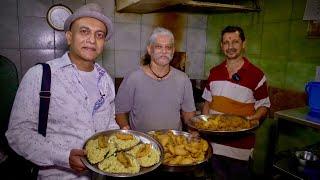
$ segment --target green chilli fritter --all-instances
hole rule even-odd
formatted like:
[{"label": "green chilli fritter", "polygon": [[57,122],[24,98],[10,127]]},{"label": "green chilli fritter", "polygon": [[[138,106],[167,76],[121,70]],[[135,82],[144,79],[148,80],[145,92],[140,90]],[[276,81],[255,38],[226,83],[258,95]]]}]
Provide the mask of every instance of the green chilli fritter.
[{"label": "green chilli fritter", "polygon": [[140,141],[140,139],[135,136],[131,134],[123,133],[116,133],[112,135],[111,135],[109,139],[109,142],[111,142],[115,143],[115,145],[118,151],[125,150],[129,149],[129,148],[133,147],[139,143]]},{"label": "green chilli fritter", "polygon": [[119,152],[115,155],[111,156],[105,159],[101,162],[98,164],[98,168],[103,171],[109,173],[123,173],[134,174],[139,172],[140,170],[140,166],[137,160],[132,156],[123,152]]},{"label": "green chilli fritter", "polygon": [[96,139],[90,140],[88,141],[85,147],[85,149],[87,152],[87,157],[90,162],[90,163],[95,164],[102,161],[107,155],[107,157],[113,154],[116,150],[115,146],[112,142],[108,142],[108,140],[106,136],[102,135],[100,137],[99,135]]},{"label": "green chilli fritter", "polygon": [[138,160],[139,164],[143,167],[149,167],[159,162],[160,158],[160,152],[152,147],[150,144],[139,144],[129,151],[127,152],[132,155]]}]

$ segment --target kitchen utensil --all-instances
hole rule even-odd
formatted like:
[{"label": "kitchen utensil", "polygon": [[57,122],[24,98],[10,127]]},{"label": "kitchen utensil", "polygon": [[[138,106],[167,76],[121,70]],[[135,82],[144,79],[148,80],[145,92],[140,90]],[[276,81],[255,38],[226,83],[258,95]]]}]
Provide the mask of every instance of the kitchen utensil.
[{"label": "kitchen utensil", "polygon": [[310,110],[309,115],[313,116],[318,117],[320,118],[320,82],[310,82],[306,84],[305,89],[306,92],[308,96],[308,105],[310,108]]},{"label": "kitchen utensil", "polygon": [[[255,130],[259,127],[259,124],[256,124],[249,128],[234,130],[214,130],[202,128],[197,127],[195,124],[198,121],[209,121],[210,118],[215,118],[219,115],[199,115],[197,116],[196,116],[187,121],[186,122],[187,126],[188,126],[193,129],[196,129],[200,134],[209,135],[215,135],[230,136],[243,134],[254,131]],[[249,121],[248,120],[242,117],[233,115],[221,114],[218,116],[223,116],[231,120],[232,120],[233,117],[241,118],[245,120],[245,121]]]},{"label": "kitchen utensil", "polygon": [[[208,149],[205,155],[205,159],[199,162],[191,164],[181,165],[171,165],[162,163],[160,170],[167,172],[189,172],[195,170],[195,169],[203,167],[206,162],[208,162],[212,155],[212,148],[210,144],[208,142]],[[175,135],[182,135],[186,137],[187,139],[198,138],[198,139],[201,137],[195,137],[189,133],[187,132],[175,130],[164,129],[162,130],[150,131],[147,133],[151,135],[157,133],[161,132],[159,133],[163,134],[166,133],[169,131],[170,131]]]},{"label": "kitchen utensil", "polygon": [[299,165],[304,166],[309,165],[313,165],[317,162],[320,163],[318,156],[312,152],[308,151],[297,151],[296,150],[295,155],[299,163]]},{"label": "kitchen utensil", "polygon": [[96,166],[98,165],[91,164],[87,158],[86,157],[82,157],[81,159],[84,164],[91,170],[97,173],[104,175],[116,177],[129,177],[138,176],[154,170],[160,166],[163,160],[163,153],[164,155],[163,149],[159,142],[149,135],[141,132],[130,130],[122,130],[118,129],[116,130],[110,130],[97,133],[92,136],[84,143],[83,148],[84,149],[87,142],[92,139],[96,139],[99,135],[104,135],[108,137],[115,133],[121,132],[122,133],[127,133],[132,134],[140,139],[140,142],[144,143],[151,144],[151,146],[160,152],[160,158],[159,162],[154,165],[150,167],[141,167],[139,173],[132,174],[122,173],[108,173],[101,170]]}]

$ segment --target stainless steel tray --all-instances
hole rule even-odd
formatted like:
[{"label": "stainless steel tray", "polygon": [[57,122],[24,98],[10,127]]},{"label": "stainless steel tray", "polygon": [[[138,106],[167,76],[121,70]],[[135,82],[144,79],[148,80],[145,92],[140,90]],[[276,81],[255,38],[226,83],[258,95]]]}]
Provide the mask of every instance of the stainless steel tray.
[{"label": "stainless steel tray", "polygon": [[[213,118],[217,116],[218,115],[199,115],[197,116],[196,116],[187,121],[186,122],[187,126],[188,126],[193,129],[195,129],[201,133],[207,135],[238,135],[243,134],[254,131],[255,130],[259,127],[259,124],[257,124],[250,128],[237,130],[232,131],[222,130],[216,130],[204,129],[196,127],[194,124],[197,121],[208,121],[209,118]],[[235,116],[233,115],[222,115],[225,116]],[[241,118],[243,118],[242,116]]]},{"label": "stainless steel tray", "polygon": [[[184,165],[171,165],[162,163],[161,168],[161,170],[171,172],[183,172],[190,171],[198,167],[200,167],[211,158],[212,154],[212,148],[209,142],[208,143],[208,149],[206,153],[205,158],[204,160],[196,163]],[[151,135],[157,132],[165,133],[169,131],[170,131],[175,135],[182,135],[186,137],[187,139],[198,138],[198,139],[201,137],[195,137],[190,134],[190,133],[182,131],[175,130],[163,129],[164,130],[149,131],[148,134],[152,134]]]},{"label": "stainless steel tray", "polygon": [[108,176],[117,177],[129,177],[138,176],[154,170],[161,165],[161,164],[163,160],[163,149],[159,142],[149,135],[141,132],[130,130],[122,130],[118,129],[116,130],[110,130],[97,133],[92,136],[84,143],[83,148],[84,149],[87,142],[92,139],[96,139],[99,135],[104,135],[109,136],[113,134],[118,132],[131,134],[139,138],[140,139],[140,143],[147,143],[152,145],[152,147],[160,152],[160,159],[158,163],[150,167],[140,167],[140,171],[139,172],[134,174],[122,173],[108,173],[103,171],[99,169],[97,165],[92,164],[88,161],[87,157],[82,157],[81,159],[84,164],[91,170],[97,173]]}]

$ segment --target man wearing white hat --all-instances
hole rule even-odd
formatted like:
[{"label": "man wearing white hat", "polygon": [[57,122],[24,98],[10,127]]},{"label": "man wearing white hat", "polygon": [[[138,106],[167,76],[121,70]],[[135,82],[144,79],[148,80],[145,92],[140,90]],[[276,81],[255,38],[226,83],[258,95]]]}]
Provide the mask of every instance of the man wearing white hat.
[{"label": "man wearing white hat", "polygon": [[104,15],[101,8],[96,4],[88,4],[80,8],[65,21],[64,28],[66,33],[66,37],[69,47],[69,51],[59,58],[46,62],[50,65],[51,71],[51,93],[46,133],[45,137],[37,132],[39,115],[39,95],[43,70],[41,65],[37,65],[28,70],[21,82],[15,100],[12,110],[8,129],[6,134],[10,147],[20,155],[36,164],[40,167],[38,174],[38,179],[89,179],[89,172],[79,158],[86,155],[83,149],[83,145],[88,138],[97,132],[106,130],[119,128],[114,119],[115,115],[114,100],[115,94],[113,81],[104,68],[95,63],[96,58],[101,54],[106,40],[109,40],[113,32],[113,25],[109,18]]}]

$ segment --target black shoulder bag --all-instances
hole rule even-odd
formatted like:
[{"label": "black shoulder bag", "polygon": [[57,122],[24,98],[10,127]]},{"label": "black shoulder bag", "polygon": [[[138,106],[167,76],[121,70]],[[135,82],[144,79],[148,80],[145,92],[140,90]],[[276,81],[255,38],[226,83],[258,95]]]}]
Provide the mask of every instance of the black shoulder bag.
[{"label": "black shoulder bag", "polygon": [[44,63],[38,63],[41,64],[43,67],[43,73],[41,86],[41,90],[39,94],[40,96],[39,118],[38,127],[38,133],[43,135],[45,138],[46,134],[47,124],[49,107],[51,94],[50,90],[51,88],[51,72],[50,67],[48,64]]},{"label": "black shoulder bag", "polygon": [[[7,164],[6,166],[3,170],[8,172],[4,172],[11,176],[11,178],[19,178],[36,180],[38,175],[39,167],[39,166],[25,159],[21,156],[16,153],[11,149],[9,151],[9,156],[6,163]],[[50,94],[51,80],[51,72],[50,67],[48,64],[44,63],[37,63],[42,65],[43,67],[43,71],[41,87],[40,94],[39,92],[40,98],[39,116],[38,125],[38,133],[45,137],[46,135],[47,123],[50,100],[51,92]],[[9,174],[9,171],[14,172],[16,172],[12,174],[12,173]]]}]

